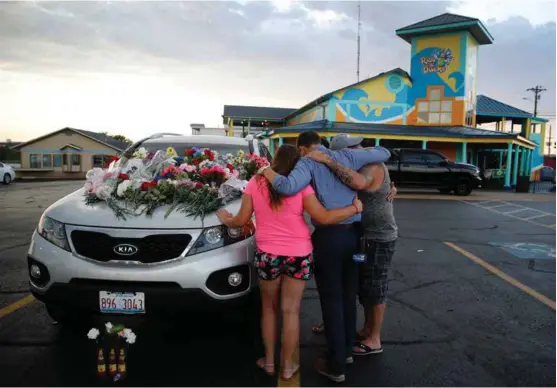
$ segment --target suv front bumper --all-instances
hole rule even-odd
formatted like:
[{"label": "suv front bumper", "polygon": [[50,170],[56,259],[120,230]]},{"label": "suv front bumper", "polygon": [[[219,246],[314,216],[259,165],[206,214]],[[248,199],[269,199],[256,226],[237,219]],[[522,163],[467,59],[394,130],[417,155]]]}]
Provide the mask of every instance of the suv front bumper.
[{"label": "suv front bumper", "polygon": [[[83,259],[50,243],[35,232],[28,253],[28,268],[30,275],[30,290],[37,299],[44,302],[93,313],[99,313],[99,291],[122,292],[145,292],[145,314],[168,312],[192,311],[190,309],[219,309],[221,305],[234,305],[246,298],[257,284],[257,278],[252,264],[254,251],[253,237],[226,247],[171,261],[154,265],[133,265],[117,263],[102,263]],[[242,275],[242,282],[236,286],[231,286],[228,282],[228,276],[234,272]],[[41,278],[31,276],[32,265],[39,266]]]}]

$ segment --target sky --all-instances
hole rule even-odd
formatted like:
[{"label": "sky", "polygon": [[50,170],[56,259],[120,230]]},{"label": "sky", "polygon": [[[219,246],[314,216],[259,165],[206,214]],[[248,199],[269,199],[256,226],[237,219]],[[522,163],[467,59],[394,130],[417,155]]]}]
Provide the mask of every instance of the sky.
[{"label": "sky", "polygon": [[[209,127],[222,126],[223,105],[252,105],[297,108],[321,95],[356,81],[357,2],[301,2],[277,1],[193,2],[86,1],[72,2],[0,2],[0,140],[25,141],[66,126],[121,135],[136,139],[158,132],[190,133],[190,123],[203,123]],[[396,29],[445,12],[480,18],[495,38],[495,44],[480,47],[477,92],[526,110],[533,111],[532,93],[525,90],[538,84],[546,87],[538,106],[542,116],[555,115],[556,23],[555,2],[537,0],[481,1],[416,1],[362,2],[361,79],[397,67],[409,70],[410,45],[395,35]]]}]

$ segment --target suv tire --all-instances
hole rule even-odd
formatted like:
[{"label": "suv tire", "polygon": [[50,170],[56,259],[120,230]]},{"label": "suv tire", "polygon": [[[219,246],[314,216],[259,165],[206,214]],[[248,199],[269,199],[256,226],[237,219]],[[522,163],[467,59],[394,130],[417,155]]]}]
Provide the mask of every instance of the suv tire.
[{"label": "suv tire", "polygon": [[8,185],[12,182],[12,179],[10,174],[6,173],[3,178],[3,184]]},{"label": "suv tire", "polygon": [[459,196],[468,196],[472,191],[471,184],[469,180],[465,179],[462,179],[458,181],[454,190],[455,194]]}]

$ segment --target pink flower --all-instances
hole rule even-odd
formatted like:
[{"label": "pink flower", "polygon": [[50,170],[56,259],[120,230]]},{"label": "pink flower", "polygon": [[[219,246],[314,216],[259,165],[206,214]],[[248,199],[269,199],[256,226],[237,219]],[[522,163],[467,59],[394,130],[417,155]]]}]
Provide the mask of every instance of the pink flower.
[{"label": "pink flower", "polygon": [[259,265],[260,268],[265,268],[265,263],[264,262],[260,262]]},{"label": "pink flower", "polygon": [[299,273],[295,273],[294,276],[295,278],[300,279],[302,278],[302,274],[298,272]]},{"label": "pink flower", "polygon": [[304,274],[309,274],[309,268],[304,268],[303,271]]},{"label": "pink flower", "polygon": [[239,175],[239,171],[238,170],[234,170],[231,172],[231,176],[235,177],[236,179]]},{"label": "pink flower", "polygon": [[196,166],[190,165],[186,163],[183,163],[183,164],[179,166],[179,169],[182,171],[186,171],[184,172],[190,173],[196,171]]}]

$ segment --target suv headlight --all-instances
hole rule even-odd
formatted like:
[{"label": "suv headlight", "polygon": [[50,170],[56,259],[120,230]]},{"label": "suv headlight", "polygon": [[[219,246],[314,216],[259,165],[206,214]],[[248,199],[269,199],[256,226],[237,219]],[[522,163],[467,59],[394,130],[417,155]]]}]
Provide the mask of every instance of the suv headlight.
[{"label": "suv headlight", "polygon": [[37,229],[38,234],[53,244],[65,250],[70,251],[70,249],[65,230],[65,225],[49,217],[43,215],[40,220]]},{"label": "suv headlight", "polygon": [[186,256],[190,256],[201,253],[220,248],[242,241],[250,237],[254,234],[255,228],[252,222],[250,222],[241,228],[229,228],[224,225],[217,226],[204,229],[203,231]]}]

